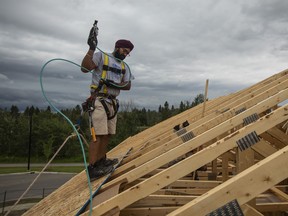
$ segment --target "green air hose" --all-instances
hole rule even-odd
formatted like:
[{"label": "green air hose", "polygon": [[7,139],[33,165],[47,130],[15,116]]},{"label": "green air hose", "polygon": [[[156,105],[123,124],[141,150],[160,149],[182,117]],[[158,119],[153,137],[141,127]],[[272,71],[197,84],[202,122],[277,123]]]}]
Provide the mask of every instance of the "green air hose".
[{"label": "green air hose", "polygon": [[[45,67],[50,63],[54,61],[62,61],[70,63],[75,65],[79,67],[81,67],[81,66],[71,61],[64,59],[59,58],[55,58],[48,61],[42,66],[40,74],[40,82],[42,93],[44,97],[49,104],[57,113],[61,114],[72,127],[76,134],[81,146],[85,168],[86,173],[88,181],[89,192],[90,196],[90,201],[92,204],[92,190],[91,183],[87,167],[86,157],[85,156],[85,152],[82,141],[80,135],[77,130],[75,126],[68,117],[61,112],[57,107],[53,105],[51,101],[48,99],[44,90],[43,85],[42,78]],[[92,205],[90,205],[90,211],[89,215],[91,214],[92,210]]]},{"label": "green air hose", "polygon": [[[67,122],[71,125],[76,134],[80,144],[83,156],[84,163],[85,167],[85,171],[87,176],[88,182],[89,191],[90,195],[90,203],[92,203],[92,190],[91,183],[87,167],[87,163],[86,159],[85,152],[81,138],[79,133],[75,126],[68,117],[61,112],[57,107],[53,105],[46,95],[45,91],[44,91],[42,78],[45,67],[50,63],[54,61],[62,61],[67,62],[74,65],[78,66],[79,68],[83,68],[82,66],[69,60],[61,58],[55,58],[48,61],[42,66],[40,74],[40,82],[42,93],[44,97],[51,107],[58,113],[64,117]],[[131,80],[131,72],[128,64],[123,61],[125,64],[129,69],[129,80]],[[92,205],[90,205],[90,208],[89,215],[91,215],[92,209]],[[90,71],[85,68],[84,69],[86,70],[92,73],[93,73],[93,70]],[[102,50],[97,47],[97,49],[104,53]],[[117,87],[119,86],[115,84],[114,84],[113,85]],[[116,58],[113,56],[109,56],[114,58]],[[128,83],[125,85],[126,86]]]}]

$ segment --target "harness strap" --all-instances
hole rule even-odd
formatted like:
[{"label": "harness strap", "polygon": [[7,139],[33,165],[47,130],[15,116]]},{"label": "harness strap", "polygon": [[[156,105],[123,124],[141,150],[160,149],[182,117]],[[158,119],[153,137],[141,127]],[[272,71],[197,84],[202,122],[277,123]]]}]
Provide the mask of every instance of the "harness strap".
[{"label": "harness strap", "polygon": [[[103,66],[101,78],[104,79],[106,79],[107,71],[108,68],[107,68],[109,63],[109,58],[107,54],[104,54],[104,64]],[[106,94],[107,94],[108,90],[107,91],[107,87],[105,84],[103,88],[103,93]],[[107,67],[103,67],[106,66],[107,66]]]},{"label": "harness strap", "polygon": [[[94,85],[90,85],[90,88],[94,90],[93,91],[94,93],[90,96],[95,99],[98,95],[99,100],[102,104],[105,110],[107,115],[107,119],[109,120],[113,119],[116,115],[118,111],[119,107],[119,106],[117,99],[116,101],[114,96],[112,96],[108,95],[108,90],[106,85],[102,86],[104,85],[100,83],[99,84],[98,86]],[[109,67],[109,57],[105,52],[104,54],[104,60],[102,70],[101,79],[103,79],[105,80],[107,75],[107,71],[110,71],[116,73],[121,74],[121,80],[123,80],[124,75],[126,71],[124,62],[122,60],[121,63],[121,69],[116,68],[112,67]],[[104,99],[104,98],[108,98],[111,99],[114,111],[114,113],[112,116],[109,109]],[[103,86],[103,91],[104,92],[99,93],[99,92]]]},{"label": "harness strap", "polygon": [[[106,79],[107,71],[110,71],[121,74],[121,80],[122,80],[124,76],[126,69],[125,71],[125,66],[123,61],[121,61],[121,70],[113,67],[109,67],[109,57],[105,52],[104,57],[104,63],[102,69],[102,73],[101,77],[102,79]],[[108,90],[107,91],[107,87],[105,84],[103,88],[103,93],[106,94],[107,94]]]},{"label": "harness strap", "polygon": [[[118,74],[125,74],[125,68],[123,69],[124,68],[120,69],[116,68],[108,66],[109,65],[103,65],[103,69],[105,69],[107,71],[111,71]],[[121,66],[122,68],[122,63]]]},{"label": "harness strap", "polygon": [[[110,71],[119,74],[121,74],[121,81],[123,81],[124,74],[126,73],[125,65],[123,61],[121,61],[121,69],[116,68],[112,67],[109,66],[109,57],[105,52],[104,55],[104,60],[102,70],[101,79],[105,80],[107,76],[107,71]],[[103,93],[106,94],[107,94],[108,90],[106,85],[104,84],[104,87],[103,84],[103,83],[99,83],[98,86],[93,84],[89,86],[93,90],[93,92],[98,92],[102,89],[102,85],[103,86]]]},{"label": "harness strap", "polygon": [[125,65],[123,61],[121,61],[122,75],[121,81],[123,81],[124,75],[126,72]]},{"label": "harness strap", "polygon": [[110,100],[112,101],[113,109],[114,109],[114,113],[112,116],[109,109],[104,98],[100,97],[102,98],[99,98],[99,100],[103,106],[105,110],[107,117],[108,120],[110,120],[114,118],[117,114],[119,107],[119,105],[117,101],[116,100],[116,104],[114,100]]}]

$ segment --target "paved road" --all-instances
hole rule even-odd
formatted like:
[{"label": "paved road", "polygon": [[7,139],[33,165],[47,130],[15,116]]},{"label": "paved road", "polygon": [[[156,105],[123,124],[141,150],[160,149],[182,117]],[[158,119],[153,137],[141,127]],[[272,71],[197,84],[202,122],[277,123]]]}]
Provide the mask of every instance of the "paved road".
[{"label": "paved road", "polygon": [[[40,173],[32,173],[26,172],[28,173],[10,174],[0,174],[0,202],[4,200],[4,196],[6,195],[6,200],[17,200],[23,193],[38,175]],[[41,175],[24,198],[31,197],[37,197],[37,198],[41,197],[46,196],[62,185],[71,178],[77,174],[73,173],[42,173]]]},{"label": "paved road", "polygon": [[[13,200],[14,201],[18,200],[26,190],[39,174],[38,172],[35,173],[28,172],[24,173],[8,174],[0,174],[0,198],[0,202]],[[41,175],[30,189],[23,198],[42,198],[47,196],[66,182],[76,175],[76,173],[59,173],[45,172],[41,174]],[[80,166],[84,168],[84,163],[53,163],[48,166]],[[19,204],[12,209],[14,210],[21,210],[28,209],[36,203],[29,203],[27,204]],[[0,173],[1,173],[1,168],[6,167],[27,167],[27,163],[15,164],[0,164]],[[38,164],[30,164],[30,168],[36,167],[40,167],[44,168],[45,164],[36,163]],[[5,206],[5,211],[9,210],[12,206]],[[2,214],[4,210],[2,207]]]}]

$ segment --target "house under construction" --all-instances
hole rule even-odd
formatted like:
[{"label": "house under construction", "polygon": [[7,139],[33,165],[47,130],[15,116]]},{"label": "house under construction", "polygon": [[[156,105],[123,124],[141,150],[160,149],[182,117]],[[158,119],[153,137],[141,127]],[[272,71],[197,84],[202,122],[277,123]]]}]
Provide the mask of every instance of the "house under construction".
[{"label": "house under construction", "polygon": [[92,206],[83,207],[90,196],[86,172],[81,172],[30,209],[23,215],[58,215],[85,215],[138,216],[185,215],[189,216],[220,215],[277,216],[288,215],[288,106],[284,101],[288,99],[288,70],[285,70],[241,91],[207,101],[168,119],[125,140],[108,153],[108,157],[123,159],[121,163],[109,177],[105,176],[91,183],[94,194]]}]

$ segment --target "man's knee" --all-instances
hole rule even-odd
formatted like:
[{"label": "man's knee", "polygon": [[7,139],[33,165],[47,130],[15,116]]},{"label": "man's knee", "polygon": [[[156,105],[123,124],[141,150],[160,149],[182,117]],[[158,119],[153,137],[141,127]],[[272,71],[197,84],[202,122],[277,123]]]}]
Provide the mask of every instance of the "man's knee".
[{"label": "man's knee", "polygon": [[92,139],[91,143],[95,145],[100,144],[106,143],[109,139],[109,135],[97,135],[96,137],[96,141],[93,141]]}]

